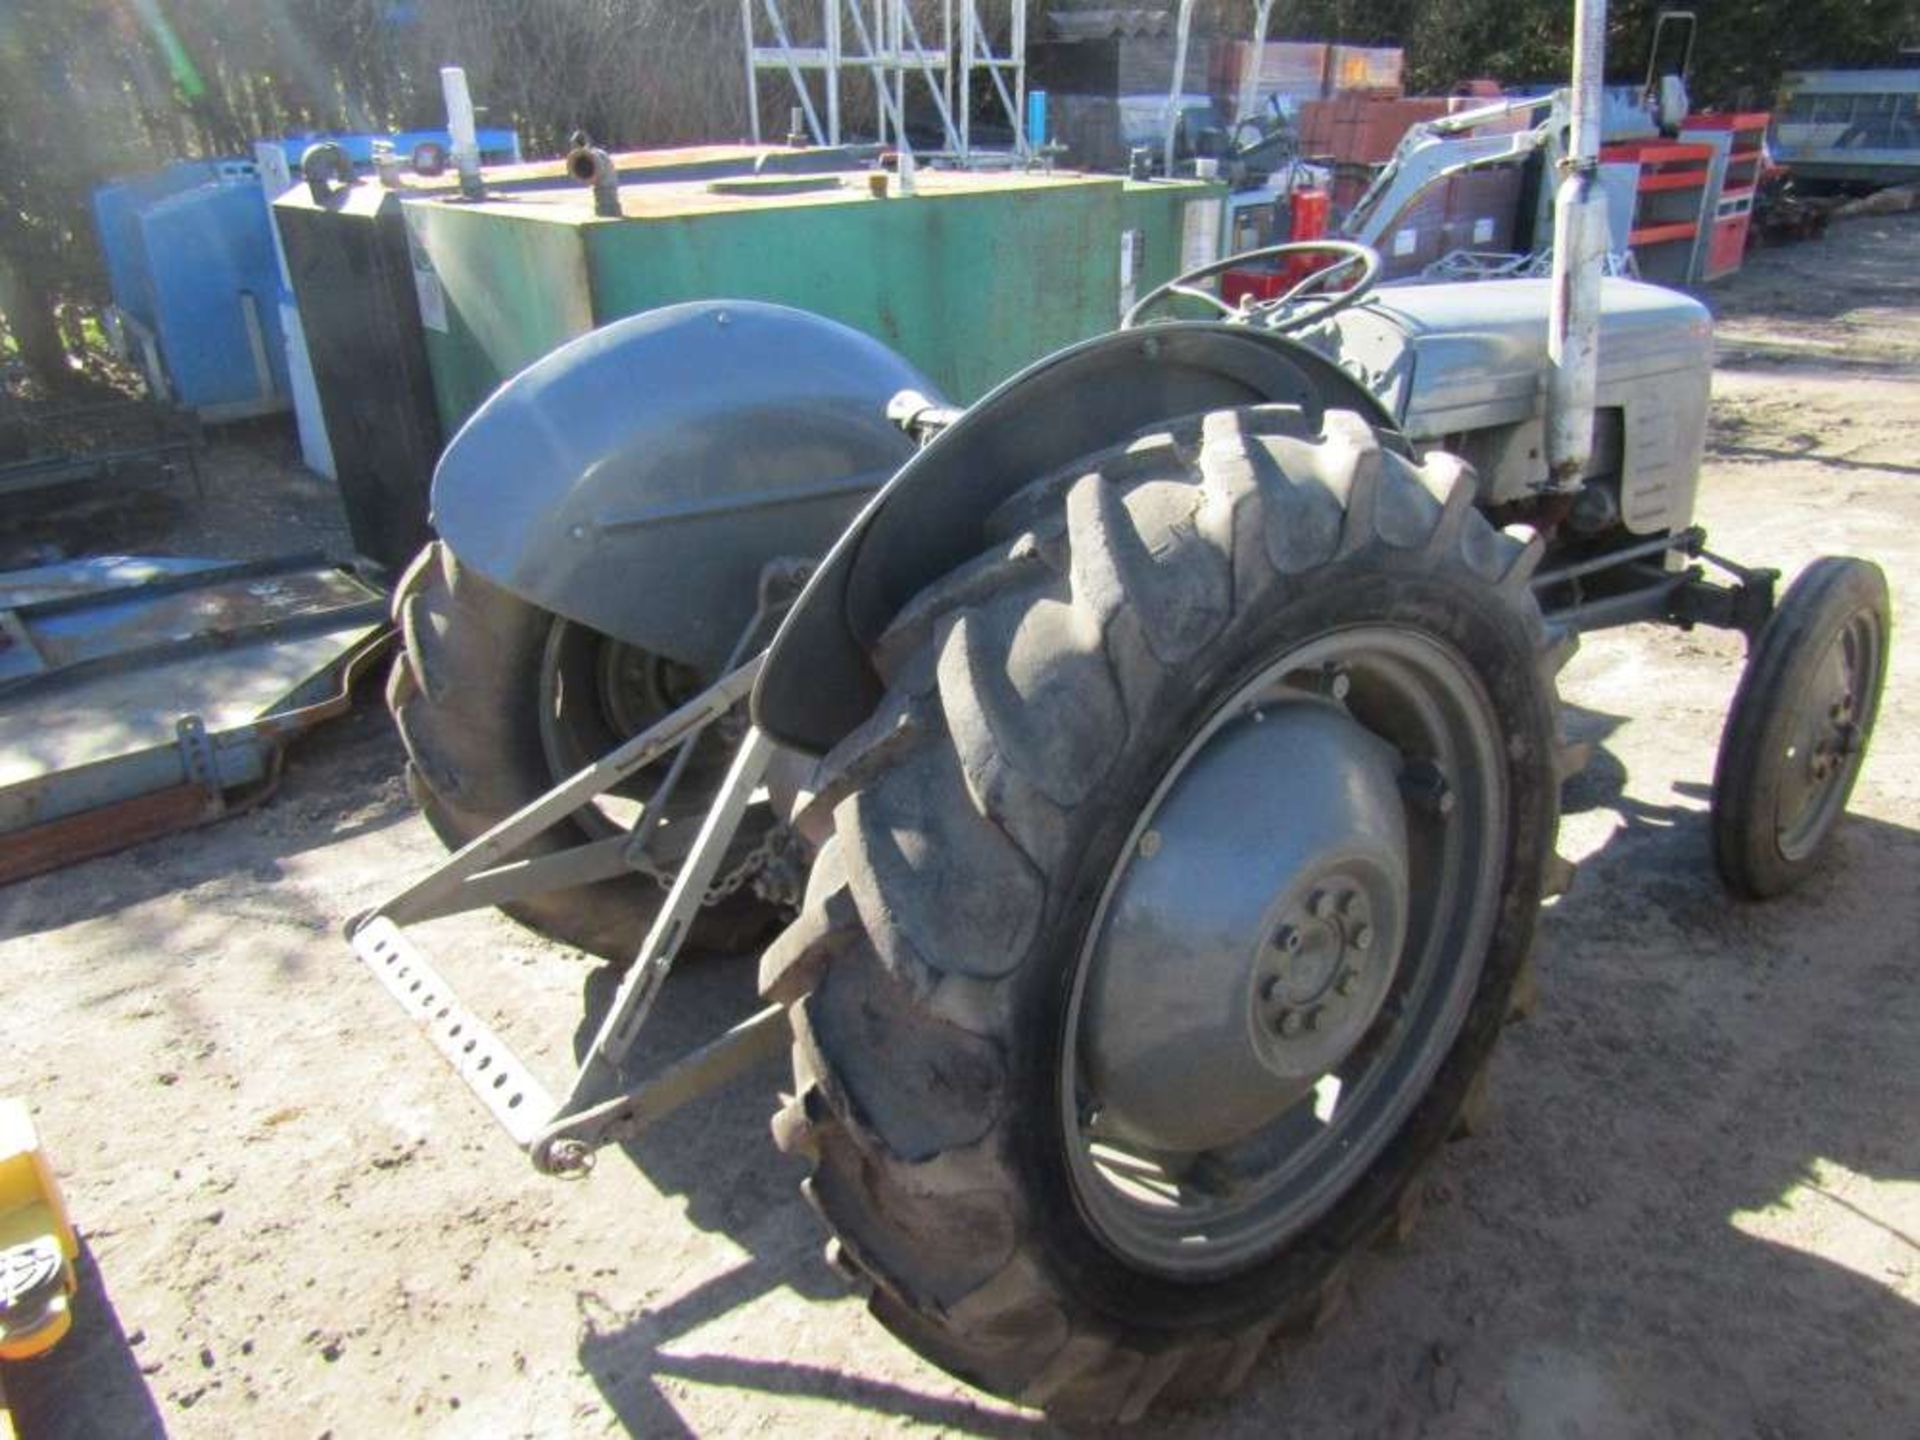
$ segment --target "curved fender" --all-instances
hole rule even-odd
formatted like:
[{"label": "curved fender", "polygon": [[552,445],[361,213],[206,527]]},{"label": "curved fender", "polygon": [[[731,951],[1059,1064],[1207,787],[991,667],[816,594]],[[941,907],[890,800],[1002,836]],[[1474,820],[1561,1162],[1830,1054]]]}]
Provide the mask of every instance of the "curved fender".
[{"label": "curved fender", "polygon": [[1373,396],[1331,362],[1293,341],[1218,322],[1186,322],[1118,332],[1059,351],[995,389],[909,461],[840,538],[777,634],[751,700],[756,723],[784,745],[819,755],[856,727],[878,703],[883,685],[866,660],[867,647],[918,590],[985,548],[984,521],[1003,500],[1040,477],[1164,421],[1209,410],[1263,403],[1298,403],[1316,420],[1327,407],[1352,408],[1373,420],[1389,443],[1403,445],[1396,423]]},{"label": "curved fender", "polygon": [[621,320],[570,342],[506,382],[463,426],[440,460],[433,482],[433,524],[465,565],[536,605],[716,675],[753,614],[761,566],[774,557],[819,557],[864,502],[914,451],[910,440],[884,415],[888,400],[903,388],[936,394],[929,381],[891,350],[845,325],[785,306],[729,301],[675,305]]}]

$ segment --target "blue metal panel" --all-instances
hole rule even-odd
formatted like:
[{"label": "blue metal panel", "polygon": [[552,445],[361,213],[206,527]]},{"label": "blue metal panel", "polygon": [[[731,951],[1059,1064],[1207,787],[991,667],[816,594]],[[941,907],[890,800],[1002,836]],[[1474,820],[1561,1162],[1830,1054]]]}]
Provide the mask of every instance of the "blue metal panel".
[{"label": "blue metal panel", "polygon": [[288,394],[287,368],[278,310],[280,284],[269,220],[256,182],[203,184],[151,203],[138,215],[137,226],[152,289],[154,329],[177,402],[195,410],[216,412],[271,405]]},{"label": "blue metal panel", "polygon": [[159,171],[110,182],[99,187],[92,196],[95,224],[115,306],[151,329],[153,325],[152,288],[138,234],[139,215],[153,202],[216,178],[214,161],[179,161]]}]

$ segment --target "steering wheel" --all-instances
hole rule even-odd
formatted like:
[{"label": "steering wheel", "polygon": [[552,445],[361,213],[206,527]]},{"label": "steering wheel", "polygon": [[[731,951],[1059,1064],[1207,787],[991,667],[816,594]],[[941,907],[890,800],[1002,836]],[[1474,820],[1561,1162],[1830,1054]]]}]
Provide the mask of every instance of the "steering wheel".
[{"label": "steering wheel", "polygon": [[[1175,295],[1204,302],[1228,320],[1241,323],[1261,322],[1274,334],[1302,330],[1362,301],[1377,286],[1382,266],[1381,257],[1372,247],[1344,240],[1313,240],[1272,245],[1236,254],[1186,272],[1152,290],[1129,309],[1121,323],[1121,329],[1136,328],[1151,309]],[[1199,286],[1197,282],[1253,262],[1314,253],[1331,254],[1337,258],[1315,270],[1277,297],[1245,307],[1231,305]],[[1357,268],[1360,272],[1348,290],[1313,296],[1334,278]],[[1316,300],[1293,313],[1280,314],[1296,300],[1309,296]]]}]

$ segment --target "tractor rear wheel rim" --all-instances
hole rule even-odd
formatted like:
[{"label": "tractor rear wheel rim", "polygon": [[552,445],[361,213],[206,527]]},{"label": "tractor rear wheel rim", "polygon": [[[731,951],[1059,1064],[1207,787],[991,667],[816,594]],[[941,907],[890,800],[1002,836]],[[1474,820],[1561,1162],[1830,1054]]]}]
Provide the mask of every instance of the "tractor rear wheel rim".
[{"label": "tractor rear wheel rim", "polygon": [[[1232,1272],[1271,1254],[1328,1211],[1374,1161],[1426,1090],[1461,1029],[1476,992],[1497,912],[1508,826],[1503,732],[1486,689],[1457,650],[1418,631],[1371,625],[1326,633],[1269,663],[1211,714],[1164,774],[1113,864],[1078,958],[1061,1050],[1060,1099],[1071,1187],[1083,1218],[1110,1249],[1138,1268],[1189,1280]],[[1268,831],[1266,894],[1228,902],[1241,931],[1223,943],[1219,914],[1221,846],[1254,834],[1244,816],[1285,811],[1289,791],[1329,794],[1323,771],[1345,766],[1322,809],[1352,826],[1351,843],[1298,816]],[[1233,1014],[1181,1026],[1188,1011],[1222,1008]],[[1260,726],[1287,738],[1273,746],[1255,738]],[[1157,945],[1166,969],[1141,961]]]},{"label": "tractor rear wheel rim", "polygon": [[[542,655],[538,718],[541,744],[554,785],[590,765],[697,693],[703,686],[698,674],[672,660],[556,616]],[[663,759],[639,772],[625,784],[577,812],[578,818],[596,837],[617,834],[629,829],[669,763]],[[704,749],[683,781],[691,794],[697,785],[717,783],[712,756]]]},{"label": "tractor rear wheel rim", "polygon": [[1876,616],[1862,609],[1834,636],[1794,714],[1775,814],[1776,842],[1783,859],[1797,863],[1818,848],[1844,808],[1865,749],[1865,707],[1878,692],[1883,640]]}]

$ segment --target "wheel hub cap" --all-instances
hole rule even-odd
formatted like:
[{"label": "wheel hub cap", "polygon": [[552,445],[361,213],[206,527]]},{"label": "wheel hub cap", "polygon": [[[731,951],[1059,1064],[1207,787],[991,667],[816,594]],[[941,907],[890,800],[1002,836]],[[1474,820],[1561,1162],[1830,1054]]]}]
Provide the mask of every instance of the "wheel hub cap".
[{"label": "wheel hub cap", "polygon": [[1297,887],[1270,944],[1271,961],[1260,965],[1257,1047],[1264,1063],[1279,1076],[1307,1082],[1335,1067],[1370,1025],[1390,984],[1397,951],[1380,939],[1380,915],[1402,909],[1398,895],[1382,892],[1380,873],[1367,867],[1330,868],[1302,898]]},{"label": "wheel hub cap", "polygon": [[1788,858],[1804,857],[1817,847],[1838,814],[1862,745],[1856,696],[1863,684],[1860,675],[1869,643],[1864,633],[1851,628],[1834,639],[1798,709],[1776,812],[1777,843]]},{"label": "wheel hub cap", "polygon": [[1221,728],[1164,786],[1119,870],[1105,920],[1089,956],[1084,1034],[1089,1078],[1101,1104],[1095,1128],[1162,1153],[1190,1153],[1238,1141],[1287,1110],[1361,1041],[1389,993],[1405,936],[1408,910],[1407,842],[1396,752],[1332,704],[1301,699],[1277,704]]}]

